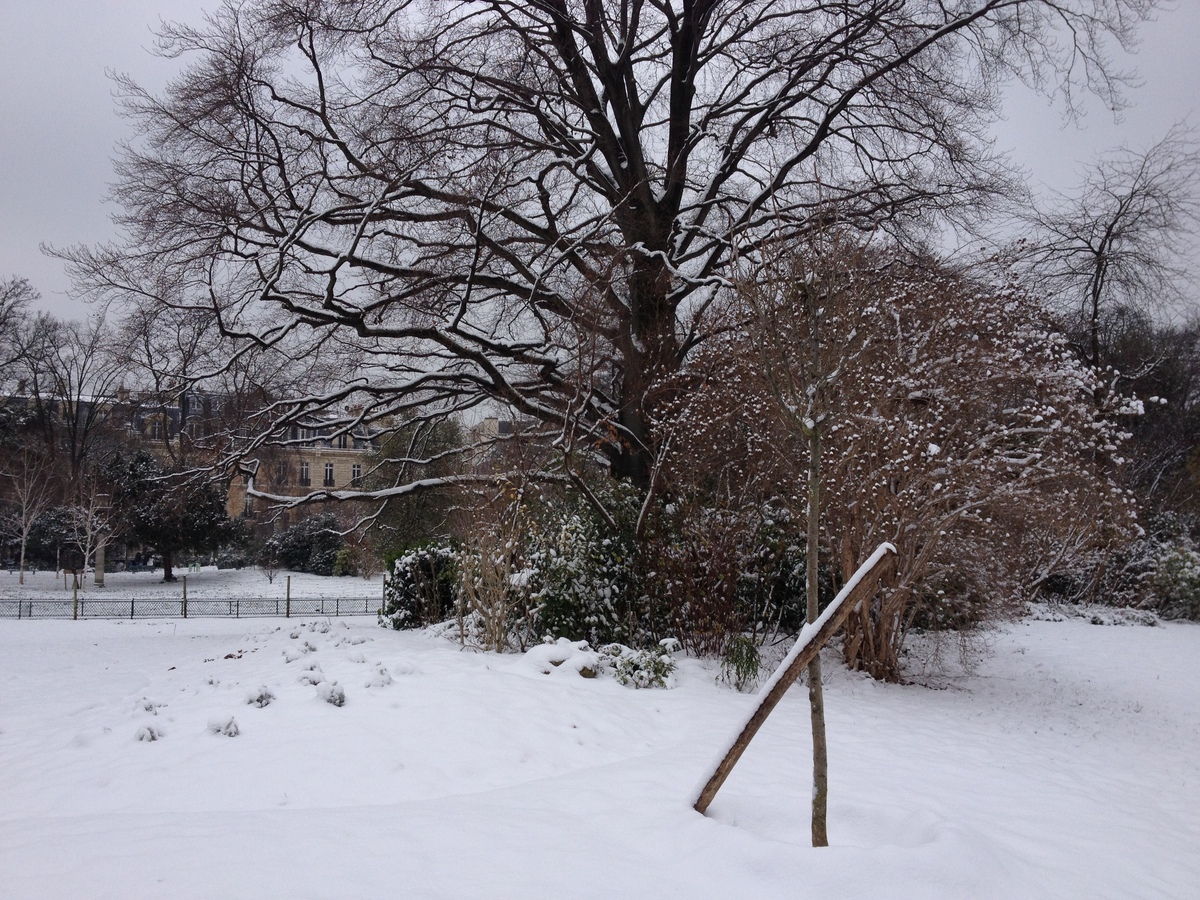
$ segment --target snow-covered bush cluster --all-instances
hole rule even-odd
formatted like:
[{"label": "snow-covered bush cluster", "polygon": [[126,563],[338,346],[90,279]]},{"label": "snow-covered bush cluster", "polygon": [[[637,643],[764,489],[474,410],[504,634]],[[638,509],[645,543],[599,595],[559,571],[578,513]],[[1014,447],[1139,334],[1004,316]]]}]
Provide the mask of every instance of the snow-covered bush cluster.
[{"label": "snow-covered bush cluster", "polygon": [[[618,640],[639,646],[651,638],[644,616],[635,609],[640,596],[633,566],[635,556],[629,540],[607,531],[592,509],[559,495],[541,494],[529,499],[523,491],[513,490],[494,508],[470,523],[461,542],[410,550],[397,558],[385,587],[385,604],[379,621],[390,628],[413,628],[454,619],[452,631],[460,640],[491,649],[522,649],[545,639],[585,640],[596,646]],[[615,509],[636,510],[637,495],[625,486],[613,485],[609,492]]]},{"label": "snow-covered bush cluster", "polygon": [[572,673],[587,678],[594,678],[602,674],[610,674],[619,684],[636,689],[673,687],[676,662],[671,655],[679,650],[679,643],[672,639],[664,639],[656,647],[638,650],[616,642],[593,649],[586,640],[572,641],[566,638],[553,639],[547,636],[544,642],[531,648],[522,655],[521,666],[544,675],[558,675]]},{"label": "snow-covered bush cluster", "polygon": [[662,639],[677,639],[686,650],[702,655],[720,655],[729,639],[746,633],[754,642],[798,629],[803,617],[799,601],[803,572],[802,556],[792,537],[789,512],[781,507],[730,512],[679,503],[652,510],[640,539],[635,533],[644,497],[626,484],[613,481],[592,486],[616,527],[580,498],[563,492],[511,490],[499,509],[489,510],[489,518],[472,523],[457,544],[414,549],[397,558],[385,589],[386,602],[379,621],[389,628],[407,628],[447,622],[438,630],[465,643],[488,649],[523,650],[544,640],[587,641],[592,647],[619,645],[656,652]]}]

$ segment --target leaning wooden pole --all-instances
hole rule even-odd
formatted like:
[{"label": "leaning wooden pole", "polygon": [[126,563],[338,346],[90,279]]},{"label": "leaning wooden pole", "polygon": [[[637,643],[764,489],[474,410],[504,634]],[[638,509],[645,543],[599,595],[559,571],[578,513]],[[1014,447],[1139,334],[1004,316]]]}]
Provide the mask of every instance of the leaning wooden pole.
[{"label": "leaning wooden pole", "polygon": [[890,565],[896,552],[892,544],[884,543],[858,569],[822,614],[800,632],[795,645],[759,693],[759,703],[732,741],[715,770],[701,788],[693,805],[698,812],[704,813],[759,729],[790,687],[820,650],[841,627],[849,613],[873,594],[879,580]]}]

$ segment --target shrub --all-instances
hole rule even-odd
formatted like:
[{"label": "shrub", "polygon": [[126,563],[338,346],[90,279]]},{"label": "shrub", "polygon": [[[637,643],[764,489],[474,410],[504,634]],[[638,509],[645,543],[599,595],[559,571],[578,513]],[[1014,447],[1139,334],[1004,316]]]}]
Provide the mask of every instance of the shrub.
[{"label": "shrub", "polygon": [[394,561],[384,589],[384,606],[379,617],[380,624],[395,629],[410,629],[441,622],[455,615],[459,596],[459,572],[457,551],[449,546],[417,547],[404,553]]},{"label": "shrub", "polygon": [[679,642],[672,638],[661,640],[655,649],[636,650],[618,643],[611,643],[599,648],[598,652],[602,665],[611,670],[619,684],[636,688],[672,688],[676,664],[671,654],[679,648]]},{"label": "shrub", "polygon": [[762,661],[757,645],[751,637],[744,635],[739,635],[730,639],[727,643],[718,679],[741,692],[747,691],[757,683],[762,669]]},{"label": "shrub", "polygon": [[1200,620],[1200,553],[1190,546],[1190,542],[1180,541],[1161,545],[1154,559],[1151,581],[1157,595],[1159,611],[1164,618],[1185,618],[1193,620]]},{"label": "shrub", "polygon": [[531,599],[537,608],[535,630],[540,638],[586,640],[593,646],[620,641],[640,644],[643,630],[636,609],[636,600],[640,594],[634,568],[634,552],[630,542],[618,534],[611,534],[590,509],[548,505],[541,510],[528,553],[528,585]]},{"label": "shrub", "polygon": [[351,550],[347,547],[343,546],[337,550],[334,559],[332,569],[332,575],[337,576],[350,576],[357,573],[357,567],[354,561]]},{"label": "shrub", "polygon": [[284,568],[319,575],[333,575],[338,554],[344,544],[336,517],[331,512],[313,516],[283,531],[278,537],[279,546],[278,553],[280,562]]}]

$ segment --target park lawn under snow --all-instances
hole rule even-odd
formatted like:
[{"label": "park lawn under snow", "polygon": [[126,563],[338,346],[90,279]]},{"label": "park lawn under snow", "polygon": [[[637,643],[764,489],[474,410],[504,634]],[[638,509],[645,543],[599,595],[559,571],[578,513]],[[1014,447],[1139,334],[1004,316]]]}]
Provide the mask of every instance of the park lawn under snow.
[{"label": "park lawn under snow", "polygon": [[[768,721],[704,818],[688,805],[714,754],[753,699],[715,683],[711,666],[682,659],[675,689],[637,691],[520,656],[466,652],[432,634],[387,632],[364,620],[0,621],[0,898],[25,898],[650,898],[1191,898],[1200,892],[1200,626],[1101,627],[1079,619],[1022,622],[995,634],[993,652],[975,675],[942,680],[940,689],[879,684],[847,673],[827,657],[831,785],[828,849],[809,847],[810,750],[806,693],[795,686]],[[341,708],[320,698],[332,680],[345,690]],[[265,687],[275,697],[265,707],[246,702]]]},{"label": "park lawn under snow", "polygon": [[[235,570],[204,566],[197,573],[181,563],[173,571],[178,579],[187,578],[188,597],[192,599],[284,599],[289,589],[293,598],[336,597],[381,599],[382,575],[367,579],[356,577],[332,577],[282,570],[271,581],[257,568]],[[106,573],[104,588],[95,588],[91,571],[81,577],[80,596],[89,599],[179,600],[182,595],[182,581],[164,584],[162,568],[153,571]],[[48,570],[25,573],[25,584],[21,586],[19,574],[0,568],[0,599],[72,600],[71,576]]]}]

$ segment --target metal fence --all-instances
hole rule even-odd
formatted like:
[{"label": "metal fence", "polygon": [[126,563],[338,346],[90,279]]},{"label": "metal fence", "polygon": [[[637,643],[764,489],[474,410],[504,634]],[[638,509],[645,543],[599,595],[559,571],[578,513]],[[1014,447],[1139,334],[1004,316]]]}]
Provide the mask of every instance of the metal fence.
[{"label": "metal fence", "polygon": [[108,597],[97,599],[81,596],[76,600],[0,599],[0,618],[47,618],[72,619],[81,618],[214,617],[229,618],[323,616],[357,616],[376,615],[379,610],[380,598],[212,599],[123,599]]}]

